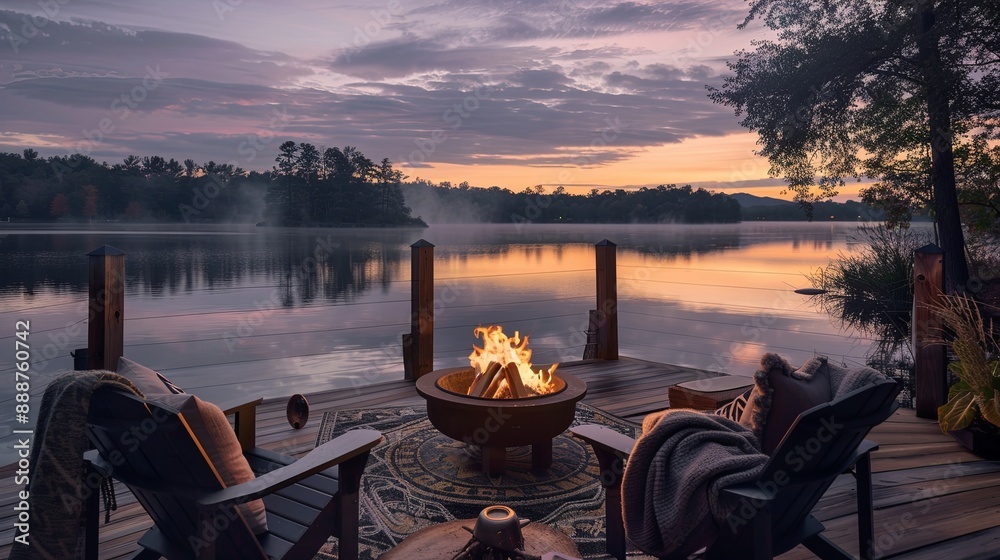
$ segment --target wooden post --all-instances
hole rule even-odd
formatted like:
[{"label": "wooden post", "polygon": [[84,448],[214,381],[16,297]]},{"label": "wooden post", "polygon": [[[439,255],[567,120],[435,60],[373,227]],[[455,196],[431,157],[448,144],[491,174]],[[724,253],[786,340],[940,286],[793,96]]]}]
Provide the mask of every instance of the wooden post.
[{"label": "wooden post", "polygon": [[123,352],[124,320],[124,275],[125,253],[118,249],[105,245],[88,254],[89,260],[88,353],[88,369],[104,369],[114,371]]},{"label": "wooden post", "polygon": [[433,370],[434,292],[433,253],[434,245],[422,239],[411,245],[411,322],[410,345],[411,367],[405,374],[408,379],[415,379]]},{"label": "wooden post", "polygon": [[596,244],[596,256],[597,334],[597,359],[618,360],[617,284],[616,271],[616,245],[606,239]]},{"label": "wooden post", "polygon": [[911,326],[915,373],[915,403],[916,415],[921,418],[937,419],[937,408],[945,403],[947,398],[946,353],[945,344],[931,342],[940,339],[940,320],[928,306],[939,302],[943,293],[945,283],[943,263],[945,255],[941,248],[933,244],[929,244],[914,251],[914,280],[912,322]]}]

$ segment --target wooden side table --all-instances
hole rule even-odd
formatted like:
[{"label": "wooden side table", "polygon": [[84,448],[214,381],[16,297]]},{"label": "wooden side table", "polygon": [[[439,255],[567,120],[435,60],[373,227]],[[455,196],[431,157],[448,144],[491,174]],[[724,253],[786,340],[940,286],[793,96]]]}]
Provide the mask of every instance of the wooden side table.
[{"label": "wooden side table", "polygon": [[670,408],[687,408],[704,411],[715,410],[740,395],[753,385],[753,378],[748,377],[723,375],[725,376],[711,377],[682,383],[668,388],[668,396]]},{"label": "wooden side table", "polygon": [[[476,519],[454,521],[428,527],[415,532],[390,551],[379,558],[383,560],[446,560],[452,558],[462,550],[469,541],[472,535],[462,527],[474,528]],[[571,539],[561,531],[543,524],[533,522],[522,529],[527,553],[538,556],[551,552],[557,552],[556,558],[564,558],[574,560],[581,558],[579,551]]]}]

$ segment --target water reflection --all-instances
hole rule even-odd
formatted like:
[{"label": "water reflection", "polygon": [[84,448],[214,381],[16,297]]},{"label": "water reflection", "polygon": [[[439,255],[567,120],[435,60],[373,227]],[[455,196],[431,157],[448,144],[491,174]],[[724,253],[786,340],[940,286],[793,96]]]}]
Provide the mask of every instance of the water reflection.
[{"label": "water reflection", "polygon": [[[618,244],[621,353],[628,356],[750,376],[764,351],[779,351],[795,364],[819,350],[841,361],[863,360],[867,341],[851,337],[791,290],[809,285],[805,275],[847,248],[847,235],[856,233],[852,224],[753,224],[718,226],[504,225],[434,227],[424,230],[339,230],[287,231],[246,228],[111,228],[65,231],[21,231],[0,226],[0,309],[9,319],[31,318],[34,342],[49,354],[34,353],[36,391],[58,371],[72,368],[69,351],[86,345],[87,252],[107,243],[126,252],[125,350],[128,357],[165,372],[182,386],[210,400],[247,396],[277,396],[398,379],[402,374],[400,335],[409,330],[410,245],[422,237],[435,244],[436,307],[435,367],[459,366],[471,350],[473,326],[495,324],[530,335],[538,364],[581,358],[589,308],[594,307],[594,243],[606,238]],[[11,389],[0,385],[0,425],[9,425]]]},{"label": "water reflection", "polygon": [[807,246],[815,250],[828,250],[844,235],[842,228],[736,225],[714,226],[441,226],[423,230],[316,230],[308,232],[266,231],[243,228],[201,231],[164,225],[162,231],[78,230],[61,232],[9,230],[0,246],[0,258],[6,265],[0,287],[0,297],[28,292],[35,294],[87,293],[86,253],[107,243],[127,252],[126,273],[129,295],[158,298],[190,292],[267,284],[277,284],[284,292],[283,304],[290,307],[322,301],[347,301],[378,286],[382,288],[408,275],[409,244],[424,236],[437,245],[436,258],[461,263],[475,256],[490,256],[537,266],[562,262],[567,246],[590,245],[606,237],[619,245],[620,254],[648,256],[668,262],[721,252],[738,252],[788,237],[793,252]]}]

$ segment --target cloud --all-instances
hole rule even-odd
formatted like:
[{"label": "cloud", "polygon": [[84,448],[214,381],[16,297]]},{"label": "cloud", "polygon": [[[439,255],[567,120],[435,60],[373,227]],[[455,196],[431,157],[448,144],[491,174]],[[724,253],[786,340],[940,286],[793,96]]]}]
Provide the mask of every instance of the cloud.
[{"label": "cloud", "polygon": [[373,80],[403,77],[416,73],[446,70],[450,72],[477,71],[481,73],[490,69],[508,67],[520,67],[555,55],[559,52],[556,48],[545,49],[533,46],[507,46],[492,44],[485,44],[470,46],[449,46],[434,40],[404,37],[384,41],[342,52],[335,56],[329,64],[332,70],[348,75]]},{"label": "cloud", "polygon": [[0,65],[17,67],[14,77],[143,77],[149,67],[159,66],[172,75],[239,83],[273,84],[312,73],[299,60],[285,54],[251,49],[237,43],[193,34],[153,30],[138,30],[85,20],[71,22],[41,19],[34,35],[22,35],[25,21],[35,21],[23,13],[0,10]]},{"label": "cloud", "polygon": [[[44,155],[64,154],[85,145],[95,157],[116,161],[129,154],[230,161],[249,169],[270,169],[279,143],[287,139],[328,147],[354,145],[374,159],[385,157],[418,168],[449,164],[600,167],[622,163],[648,148],[700,136],[727,134],[739,129],[731,114],[708,101],[703,85],[721,80],[718,71],[705,66],[681,68],[659,63],[646,47],[575,41],[511,41],[511,37],[554,36],[544,12],[571,18],[592,36],[625,32],[629,20],[640,30],[690,26],[727,12],[721,2],[619,3],[607,5],[549,1],[488,3],[476,0],[469,4],[448,1],[414,9],[364,46],[309,58],[250,48],[238,42],[182,32],[115,25],[94,21],[51,21],[17,53],[0,49],[0,119],[10,135],[0,138],[0,146],[10,145],[12,138],[46,138]],[[11,37],[24,14],[0,10],[0,45]],[[93,132],[106,118],[114,127],[95,142]],[[272,123],[276,107],[289,115],[276,128]],[[150,86],[150,71],[163,75]],[[63,150],[51,148],[63,138]],[[114,1],[102,5],[109,14]]]},{"label": "cloud", "polygon": [[[410,30],[419,27],[413,22],[422,16],[442,18],[452,22],[462,22],[463,30],[458,35],[482,40],[499,41],[521,41],[531,39],[571,38],[594,38],[646,31],[673,31],[724,27],[732,28],[745,17],[745,6],[723,0],[677,0],[669,2],[625,2],[605,3],[592,0],[448,0],[409,11],[407,15],[411,23],[406,28]],[[435,24],[433,20],[421,22],[420,28],[434,27],[437,37],[449,37],[455,35],[457,30],[445,24]]]}]

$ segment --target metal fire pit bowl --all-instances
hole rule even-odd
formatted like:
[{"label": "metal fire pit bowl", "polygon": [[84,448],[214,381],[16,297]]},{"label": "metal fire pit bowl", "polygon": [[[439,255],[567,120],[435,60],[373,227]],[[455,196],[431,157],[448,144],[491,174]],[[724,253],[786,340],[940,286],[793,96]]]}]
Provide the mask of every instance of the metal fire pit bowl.
[{"label": "metal fire pit bowl", "polygon": [[518,399],[488,399],[469,396],[465,394],[474,377],[473,368],[465,367],[433,371],[420,377],[416,383],[416,390],[427,402],[428,417],[433,426],[448,437],[481,448],[484,472],[490,477],[502,474],[505,468],[507,447],[532,445],[532,469],[545,470],[552,464],[552,439],[567,429],[573,421],[576,405],[586,394],[586,383],[562,371],[555,373],[562,385],[561,389],[554,393]]}]

